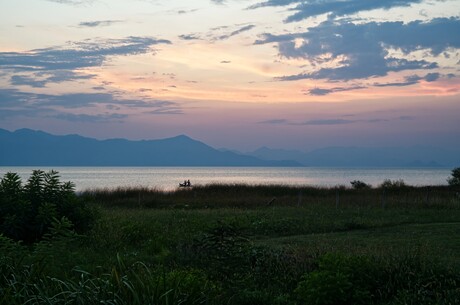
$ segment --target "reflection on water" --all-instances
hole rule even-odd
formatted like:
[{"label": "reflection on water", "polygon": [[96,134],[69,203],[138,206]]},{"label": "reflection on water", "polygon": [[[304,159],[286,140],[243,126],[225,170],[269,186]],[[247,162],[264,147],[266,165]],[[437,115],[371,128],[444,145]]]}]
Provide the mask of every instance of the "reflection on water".
[{"label": "reflection on water", "polygon": [[450,175],[450,169],[403,169],[391,168],[387,169],[357,168],[310,168],[306,167],[292,168],[280,168],[272,167],[268,168],[250,167],[54,167],[0,167],[0,175],[2,176],[9,171],[18,173],[25,183],[33,169],[40,169],[46,171],[53,169],[59,171],[62,181],[71,181],[75,183],[78,190],[93,188],[112,188],[120,186],[139,186],[154,187],[166,190],[174,190],[180,183],[189,178],[193,184],[226,183],[271,184],[302,185],[328,186],[343,185],[350,186],[350,180],[361,180],[374,186],[379,184],[386,179],[402,179],[409,185],[442,185],[447,184],[446,180]]}]

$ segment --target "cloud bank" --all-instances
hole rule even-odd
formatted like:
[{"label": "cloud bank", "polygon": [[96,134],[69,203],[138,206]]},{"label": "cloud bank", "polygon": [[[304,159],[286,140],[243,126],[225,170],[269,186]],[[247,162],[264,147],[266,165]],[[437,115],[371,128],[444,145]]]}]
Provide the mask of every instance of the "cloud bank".
[{"label": "cloud bank", "polygon": [[[285,75],[277,79],[286,81],[304,79],[322,79],[330,81],[345,81],[385,76],[390,72],[397,72],[409,70],[431,70],[439,67],[439,62],[426,59],[415,59],[409,56],[414,51],[424,51],[429,53],[430,57],[436,58],[444,52],[448,52],[460,48],[460,36],[451,33],[460,33],[460,18],[450,18],[437,18],[427,22],[415,21],[407,23],[399,22],[373,22],[356,24],[348,20],[326,21],[315,27],[308,28],[308,32],[278,35],[266,33],[255,44],[277,43],[280,56],[288,59],[292,58],[304,60],[311,68],[306,72],[293,75]],[[394,50],[398,51],[395,55]]]}]

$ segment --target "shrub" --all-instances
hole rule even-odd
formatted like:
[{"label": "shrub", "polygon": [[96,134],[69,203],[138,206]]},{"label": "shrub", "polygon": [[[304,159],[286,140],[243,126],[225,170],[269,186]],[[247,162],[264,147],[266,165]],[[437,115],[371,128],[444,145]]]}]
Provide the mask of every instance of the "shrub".
[{"label": "shrub", "polygon": [[24,187],[19,175],[15,173],[6,173],[0,182],[0,232],[8,237],[30,243],[40,239],[49,229],[54,219],[60,219],[64,216],[70,221],[77,232],[81,232],[89,228],[94,219],[94,214],[75,193],[74,188],[74,184],[70,182],[60,182],[58,172],[52,171],[46,173],[40,170],[34,170]]},{"label": "shrub", "polygon": [[460,167],[453,169],[451,173],[451,177],[447,179],[447,182],[450,184],[448,185],[456,186],[460,186]]},{"label": "shrub", "polygon": [[371,188],[371,185],[369,184],[367,184],[362,181],[358,180],[355,180],[350,182],[352,186],[353,189],[367,189]]},{"label": "shrub", "polygon": [[385,179],[381,185],[380,186],[381,188],[385,188],[394,189],[407,187],[406,183],[402,179],[396,180]]}]

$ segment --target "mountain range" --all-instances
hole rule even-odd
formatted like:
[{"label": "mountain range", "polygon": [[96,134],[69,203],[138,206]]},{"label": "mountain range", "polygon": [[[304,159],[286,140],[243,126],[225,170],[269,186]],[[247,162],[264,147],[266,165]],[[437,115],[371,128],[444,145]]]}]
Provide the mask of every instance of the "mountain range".
[{"label": "mountain range", "polygon": [[58,136],[43,132],[26,129],[21,129],[11,132],[0,128],[0,165],[5,166],[302,166],[297,161],[263,160],[253,156],[242,155],[231,152],[223,152],[215,149],[201,142],[192,139],[184,135],[158,140],[148,140],[132,141],[124,139],[116,139],[100,140],[74,135]]},{"label": "mountain range", "polygon": [[0,128],[0,166],[264,166],[268,167],[273,166],[350,167],[454,167],[460,165],[460,151],[442,149],[425,146],[403,147],[382,147],[378,148],[360,147],[329,147],[305,152],[293,150],[274,149],[263,147],[251,152],[244,153],[227,149],[216,149],[202,142],[193,139],[185,135],[156,140],[145,140],[133,141],[125,139],[117,139],[99,140],[78,135],[53,135],[45,132],[28,129],[20,129],[13,132]]},{"label": "mountain range", "polygon": [[460,152],[455,150],[449,150],[426,146],[414,146],[410,147],[330,147],[313,150],[309,152],[303,152],[294,150],[272,149],[264,147],[245,154],[266,160],[291,160],[299,162],[305,166],[320,167],[410,167],[414,168],[419,167],[451,167],[460,165]]}]

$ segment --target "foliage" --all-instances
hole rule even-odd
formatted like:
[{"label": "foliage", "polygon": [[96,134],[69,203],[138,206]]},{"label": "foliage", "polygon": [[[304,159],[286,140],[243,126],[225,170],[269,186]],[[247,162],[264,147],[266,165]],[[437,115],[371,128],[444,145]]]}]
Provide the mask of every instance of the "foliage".
[{"label": "foliage", "polygon": [[460,186],[460,167],[456,168],[454,168],[451,173],[451,177],[447,179],[447,182],[452,186]]},{"label": "foliage", "polygon": [[[460,206],[452,197],[453,186],[430,186],[428,200],[426,187],[409,187],[384,191],[387,208],[382,209],[379,201],[383,189],[340,189],[340,205],[336,205],[337,189],[317,188],[269,187],[231,185],[169,192],[132,188],[129,192],[109,191],[78,196],[97,203],[102,200],[99,219],[85,235],[76,235],[68,218],[54,218],[40,241],[26,246],[5,236],[0,236],[0,304],[209,304],[256,305],[353,304],[393,305],[412,304],[460,304],[460,265],[458,232],[459,228]],[[265,204],[273,197],[278,198],[271,206]]]},{"label": "foliage", "polygon": [[352,186],[353,189],[368,189],[372,187],[370,184],[366,184],[365,182],[359,180],[355,180],[350,182]]},{"label": "foliage", "polygon": [[295,291],[301,301],[307,304],[317,305],[350,304],[369,304],[373,296],[373,290],[375,290],[376,282],[374,270],[375,265],[371,264],[369,260],[364,257],[356,256],[347,256],[339,254],[329,253],[320,258],[318,270],[312,272],[305,275],[304,279],[299,283]]},{"label": "foliage", "polygon": [[407,187],[406,183],[402,179],[396,180],[385,179],[380,186],[381,188],[394,189],[398,189]]},{"label": "foliage", "polygon": [[49,231],[50,226],[54,219],[60,219],[65,216],[73,225],[76,230],[80,232],[88,229],[94,219],[94,214],[79,197],[75,194],[73,182],[60,182],[58,172],[52,171],[46,173],[40,170],[34,170],[24,187],[18,174],[14,173],[6,173],[0,182],[0,232],[6,236],[29,243],[39,240],[45,234]]}]

